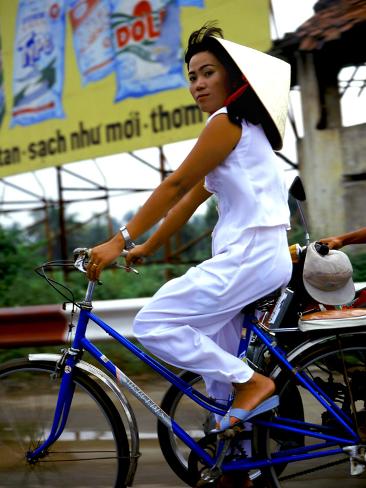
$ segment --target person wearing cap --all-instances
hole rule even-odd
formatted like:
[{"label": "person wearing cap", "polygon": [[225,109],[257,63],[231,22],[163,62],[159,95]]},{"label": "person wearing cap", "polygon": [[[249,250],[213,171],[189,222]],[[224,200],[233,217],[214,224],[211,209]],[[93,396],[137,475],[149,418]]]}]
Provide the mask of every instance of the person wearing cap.
[{"label": "person wearing cap", "polygon": [[328,237],[319,239],[319,243],[320,242],[327,245],[329,249],[333,249],[337,250],[347,245],[360,244],[366,244],[366,227],[363,227],[351,232],[336,236]]},{"label": "person wearing cap", "polygon": [[[87,271],[89,279],[96,280],[105,266],[116,259],[124,248],[130,249],[126,258],[127,266],[140,262],[155,251],[188,220],[201,203],[214,194],[218,202],[218,220],[212,235],[212,258],[189,270],[182,276],[167,282],[137,315],[134,324],[134,334],[147,349],[163,360],[177,367],[203,375],[208,393],[218,401],[227,401],[234,387],[233,409],[220,424],[222,429],[239,420],[272,408],[278,404],[273,381],[255,372],[236,356],[242,328],[241,310],[246,305],[287,284],[292,268],[287,239],[289,216],[286,186],[274,150],[281,149],[287,112],[290,83],[290,66],[283,61],[255,50],[224,39],[220,28],[207,24],[190,35],[185,56],[191,94],[201,110],[209,114],[206,125],[193,148],[181,165],[160,184],[132,219],[108,242],[93,248]],[[134,241],[163,218],[163,222],[144,243],[134,246]]]}]

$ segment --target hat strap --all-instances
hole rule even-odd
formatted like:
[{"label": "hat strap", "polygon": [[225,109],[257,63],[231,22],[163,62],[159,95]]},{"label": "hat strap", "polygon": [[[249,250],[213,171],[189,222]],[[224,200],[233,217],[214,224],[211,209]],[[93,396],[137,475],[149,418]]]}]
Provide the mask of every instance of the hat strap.
[{"label": "hat strap", "polygon": [[249,84],[246,80],[243,85],[240,86],[237,90],[227,97],[224,103],[224,106],[227,106],[239,98],[246,90],[249,86]]}]

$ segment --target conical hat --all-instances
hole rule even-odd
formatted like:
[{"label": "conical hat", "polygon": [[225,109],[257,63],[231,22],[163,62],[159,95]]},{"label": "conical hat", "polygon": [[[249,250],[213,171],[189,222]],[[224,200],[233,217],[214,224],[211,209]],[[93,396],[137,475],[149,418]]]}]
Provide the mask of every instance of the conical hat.
[{"label": "conical hat", "polygon": [[291,70],[290,65],[286,62],[277,58],[259,51],[218,37],[214,37],[223,47],[243,74],[269,114],[275,133],[273,148],[277,150],[281,149],[283,144],[283,139],[288,108]]}]

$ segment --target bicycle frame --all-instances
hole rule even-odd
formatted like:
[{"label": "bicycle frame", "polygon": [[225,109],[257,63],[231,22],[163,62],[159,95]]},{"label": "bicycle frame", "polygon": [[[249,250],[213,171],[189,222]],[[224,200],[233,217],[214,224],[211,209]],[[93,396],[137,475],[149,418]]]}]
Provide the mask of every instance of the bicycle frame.
[{"label": "bicycle frame", "polygon": [[[59,438],[66,424],[73,397],[73,387],[72,372],[83,350],[87,351],[124,386],[150,411],[194,452],[209,467],[214,467],[220,453],[212,457],[186,432],[171,418],[142,390],[110,360],[85,336],[89,319],[123,346],[198,404],[207,410],[223,416],[230,406],[230,401],[225,405],[220,404],[205,396],[153,358],[144,352],[93,313],[90,299],[93,294],[95,283],[89,282],[85,300],[79,304],[80,313],[72,345],[67,352],[52,428],[47,440],[36,449],[27,453],[28,462],[35,462],[47,453],[47,448]],[[249,458],[223,463],[221,467],[222,472],[257,469],[283,463],[287,463],[343,453],[343,447],[360,443],[360,438],[352,426],[352,421],[326,394],[315,382],[302,371],[295,371],[285,354],[253,315],[246,315],[243,322],[243,327],[246,331],[240,342],[238,357],[244,357],[247,350],[253,333],[266,345],[270,353],[275,356],[281,368],[290,372],[296,381],[306,388],[329,413],[344,433],[341,437],[332,435],[327,427],[289,418],[275,417],[271,422],[258,418],[253,419],[254,424],[316,438],[322,441],[316,444],[280,451],[272,454],[270,459]]]}]

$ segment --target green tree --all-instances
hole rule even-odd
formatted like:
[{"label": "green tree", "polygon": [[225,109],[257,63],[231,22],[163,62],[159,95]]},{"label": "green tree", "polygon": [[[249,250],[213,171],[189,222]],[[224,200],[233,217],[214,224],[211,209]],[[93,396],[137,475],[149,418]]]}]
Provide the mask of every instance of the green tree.
[{"label": "green tree", "polygon": [[39,256],[36,244],[30,243],[26,241],[23,231],[16,227],[8,228],[7,229],[0,227],[0,303],[2,307],[19,305],[32,302],[32,289],[31,284],[34,274],[33,269],[39,261]]}]

